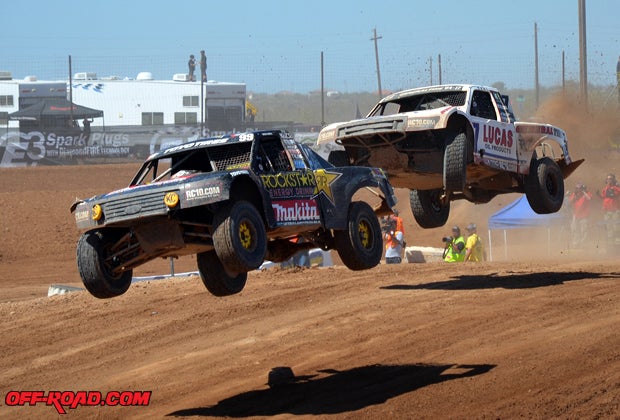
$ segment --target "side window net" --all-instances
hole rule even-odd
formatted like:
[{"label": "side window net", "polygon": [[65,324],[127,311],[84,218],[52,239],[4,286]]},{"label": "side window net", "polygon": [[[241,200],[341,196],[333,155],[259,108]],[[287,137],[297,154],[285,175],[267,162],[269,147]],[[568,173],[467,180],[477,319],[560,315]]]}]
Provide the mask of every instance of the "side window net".
[{"label": "side window net", "polygon": [[230,167],[242,167],[245,163],[249,167],[251,159],[251,150],[252,142],[242,142],[232,145],[226,145],[210,147],[208,151],[212,163],[215,167],[216,170],[225,170]]}]

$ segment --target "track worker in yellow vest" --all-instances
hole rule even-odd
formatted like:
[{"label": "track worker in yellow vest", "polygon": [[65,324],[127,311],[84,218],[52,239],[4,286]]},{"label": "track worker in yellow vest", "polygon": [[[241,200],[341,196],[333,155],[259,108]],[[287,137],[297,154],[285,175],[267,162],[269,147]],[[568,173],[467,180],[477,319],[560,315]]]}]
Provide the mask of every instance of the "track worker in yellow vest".
[{"label": "track worker in yellow vest", "polygon": [[478,262],[484,261],[484,248],[482,242],[480,238],[476,232],[476,226],[474,223],[470,223],[466,228],[468,235],[465,248],[466,250],[465,257],[465,261]]},{"label": "track worker in yellow vest", "polygon": [[460,229],[457,225],[452,228],[452,236],[442,238],[442,240],[445,244],[445,248],[443,254],[443,258],[445,262],[463,262],[465,259],[465,241],[461,234]]}]

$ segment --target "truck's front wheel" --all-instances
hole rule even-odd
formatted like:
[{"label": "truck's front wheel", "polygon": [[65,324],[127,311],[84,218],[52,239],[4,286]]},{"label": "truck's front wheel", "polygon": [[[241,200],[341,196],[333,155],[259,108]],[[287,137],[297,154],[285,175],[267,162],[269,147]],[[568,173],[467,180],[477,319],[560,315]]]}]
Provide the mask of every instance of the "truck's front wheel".
[{"label": "truck's front wheel", "polygon": [[115,273],[115,269],[119,267],[114,255],[113,246],[118,240],[118,235],[104,230],[97,230],[84,233],[80,238],[77,245],[77,264],[79,273],[84,285],[89,292],[94,296],[101,299],[115,297],[124,294],[128,289],[132,280],[132,270],[123,271],[119,273]]},{"label": "truck's front wheel", "polygon": [[338,167],[342,167],[349,166],[349,159],[346,150],[334,150],[329,152],[328,157],[328,162],[332,164],[333,166]]},{"label": "truck's front wheel", "polygon": [[466,133],[456,133],[450,132],[448,135],[444,159],[444,188],[448,191],[452,192],[456,191],[460,192],[465,188],[466,182],[466,174],[468,150],[467,145],[468,143]]}]

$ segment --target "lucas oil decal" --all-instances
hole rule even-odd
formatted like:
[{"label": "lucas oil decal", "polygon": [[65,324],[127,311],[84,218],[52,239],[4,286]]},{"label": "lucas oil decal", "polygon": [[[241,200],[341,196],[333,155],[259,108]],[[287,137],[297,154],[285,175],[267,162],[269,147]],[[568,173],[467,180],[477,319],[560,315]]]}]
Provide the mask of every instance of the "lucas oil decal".
[{"label": "lucas oil decal", "polygon": [[500,123],[496,124],[492,123],[488,124],[473,123],[475,134],[477,141],[477,145],[476,150],[484,149],[484,154],[494,155],[504,157],[516,157],[515,147],[513,147],[517,136],[513,127],[509,125]]}]

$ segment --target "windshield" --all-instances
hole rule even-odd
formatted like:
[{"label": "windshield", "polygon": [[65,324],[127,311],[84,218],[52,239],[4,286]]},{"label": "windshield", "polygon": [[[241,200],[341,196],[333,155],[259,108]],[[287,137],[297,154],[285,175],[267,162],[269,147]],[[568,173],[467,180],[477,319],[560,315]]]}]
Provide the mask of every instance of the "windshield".
[{"label": "windshield", "polygon": [[450,106],[464,106],[466,101],[466,91],[439,91],[430,93],[428,92],[416,95],[406,97],[402,97],[390,102],[381,103],[373,110],[369,116],[391,115],[393,114],[417,111],[430,110]]}]

